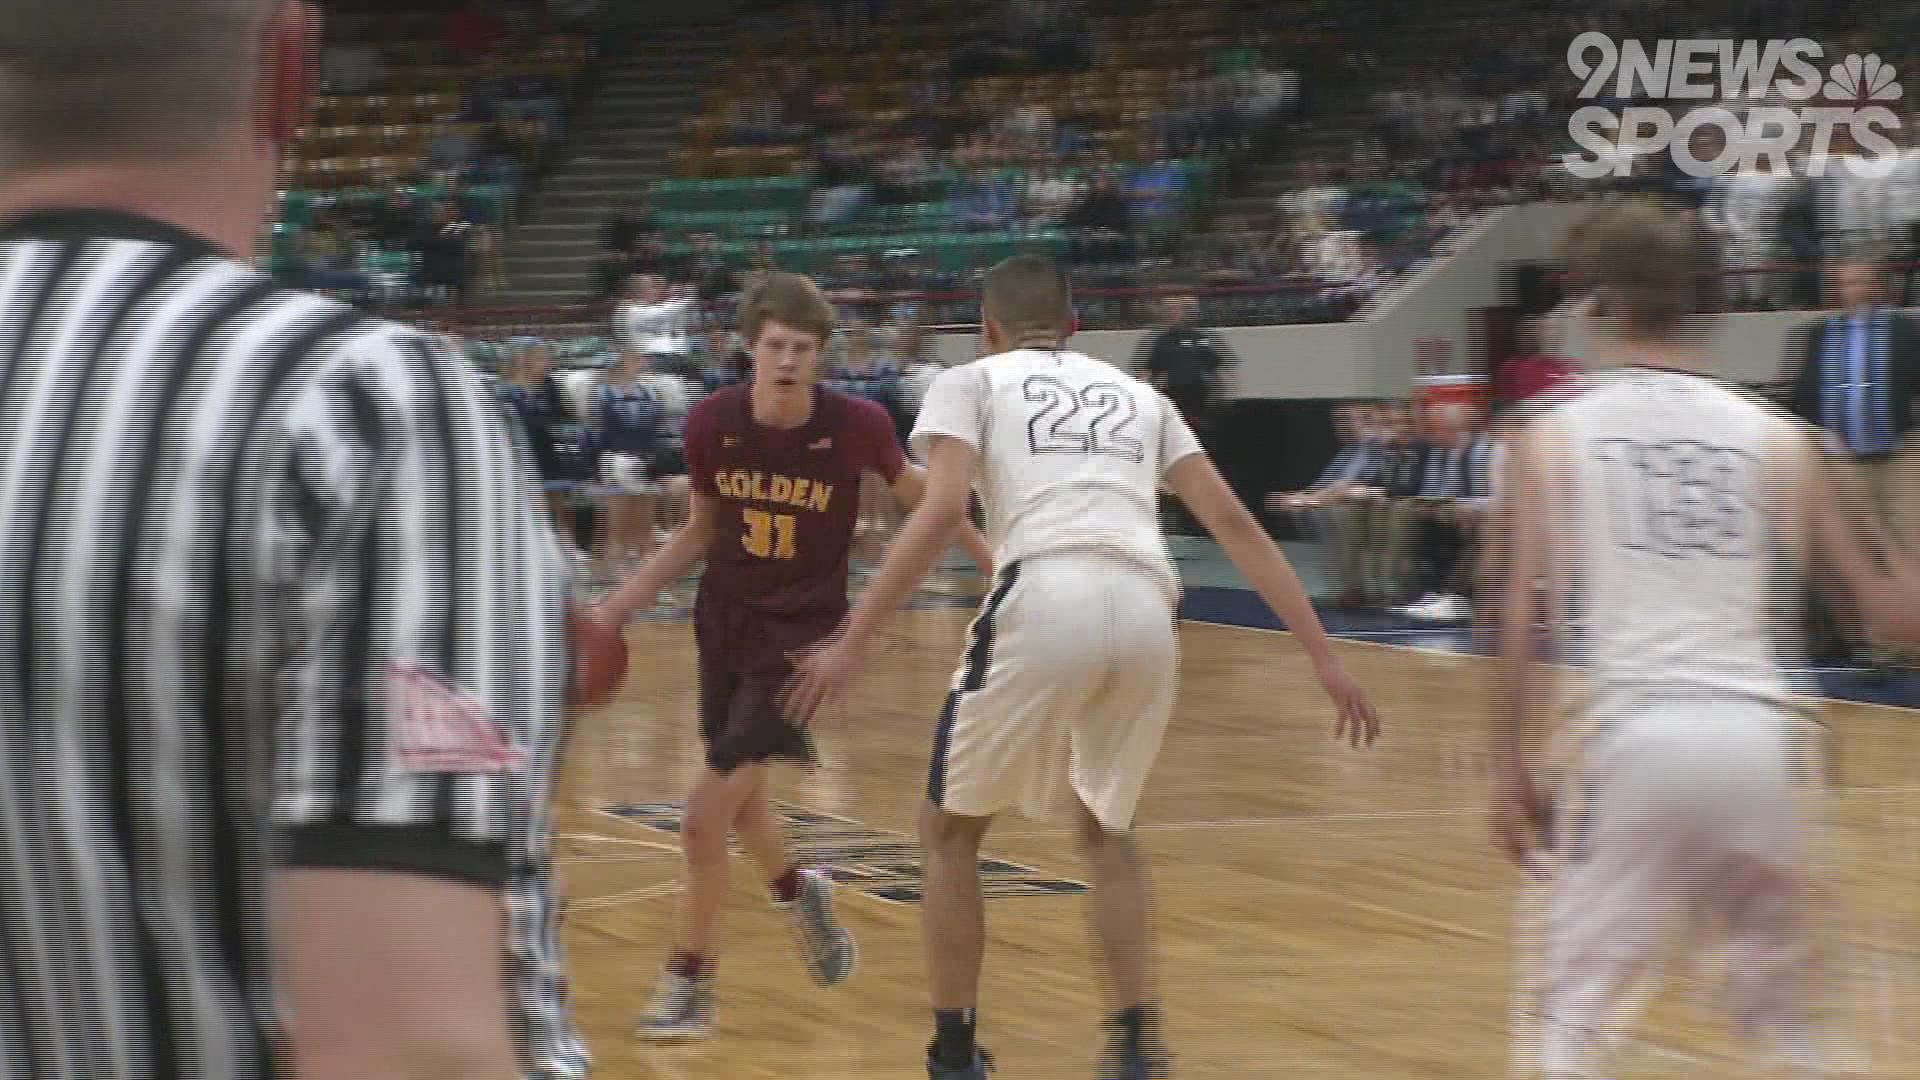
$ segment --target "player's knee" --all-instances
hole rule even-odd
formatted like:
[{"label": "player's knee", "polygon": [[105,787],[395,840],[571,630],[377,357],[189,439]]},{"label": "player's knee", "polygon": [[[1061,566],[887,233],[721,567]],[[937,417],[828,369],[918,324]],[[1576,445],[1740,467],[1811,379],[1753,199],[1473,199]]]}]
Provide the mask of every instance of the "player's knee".
[{"label": "player's knee", "polygon": [[725,779],[710,777],[702,779],[688,799],[681,823],[682,845],[691,860],[702,857],[710,857],[716,850],[724,857],[727,839],[731,832],[738,805],[732,797]]},{"label": "player's knee", "polygon": [[731,831],[727,820],[710,813],[698,813],[690,806],[683,818],[681,830],[682,846],[689,862],[699,862],[710,861],[716,857],[724,857],[727,839]]},{"label": "player's knee", "polygon": [[1081,806],[1076,816],[1078,837],[1083,848],[1091,857],[1102,857],[1132,859],[1135,848],[1132,832],[1107,829],[1091,811]]},{"label": "player's knee", "polygon": [[930,852],[946,852],[979,847],[988,819],[965,817],[951,814],[930,802],[923,805],[920,822],[920,833],[923,847]]}]

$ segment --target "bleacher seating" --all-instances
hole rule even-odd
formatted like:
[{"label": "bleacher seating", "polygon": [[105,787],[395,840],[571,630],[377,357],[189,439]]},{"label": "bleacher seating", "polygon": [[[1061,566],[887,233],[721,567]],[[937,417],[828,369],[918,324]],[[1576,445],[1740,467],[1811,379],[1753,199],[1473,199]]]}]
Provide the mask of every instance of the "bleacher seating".
[{"label": "bleacher seating", "polygon": [[[482,272],[496,272],[501,231],[513,222],[523,186],[561,136],[565,112],[581,89],[594,52],[587,38],[520,27],[502,34],[504,43],[483,60],[458,63],[447,39],[445,15],[429,12],[346,13],[328,21],[328,47],[372,47],[378,58],[376,84],[366,93],[323,92],[289,156],[285,189],[263,262],[278,279],[363,302],[418,305],[460,295],[474,258]],[[415,225],[426,231],[433,206],[453,199],[453,227],[461,233],[441,261],[460,265],[427,267],[426,243],[388,228],[383,238],[368,226],[396,191],[408,194]],[[316,239],[311,232],[322,226],[338,234]]]},{"label": "bleacher seating", "polygon": [[[1170,160],[1157,150],[1156,120],[1216,48],[1226,46],[1221,1],[1201,0],[1178,11],[1094,16],[1084,26],[1090,41],[1100,42],[1098,62],[1077,70],[1032,57],[999,58],[988,73],[965,72],[955,54],[981,45],[976,10],[937,1],[903,5],[869,34],[837,42],[806,34],[769,35],[750,23],[737,36],[724,80],[710,91],[678,160],[678,176],[652,188],[648,220],[663,242],[654,256],[672,260],[693,253],[693,237],[704,234],[719,241],[711,251],[735,266],[764,250],[781,268],[822,274],[848,255],[875,257],[906,249],[933,269],[964,274],[1018,251],[1075,254],[1074,231],[1061,221],[1022,211],[1018,189],[1036,169],[1056,170],[1064,183],[1081,192],[1095,171],[1109,171],[1130,204],[1140,240],[1171,236],[1213,193],[1220,155]],[[954,137],[935,140],[934,160],[903,200],[856,197],[827,214],[837,184],[875,186],[888,156],[924,139],[923,121],[955,127]],[[1044,102],[1052,138],[990,140],[974,132],[998,130],[1023,106]],[[1008,191],[1006,212],[968,215],[968,198],[978,188]],[[851,182],[822,160],[842,143],[858,148]],[[811,103],[818,93],[818,107],[802,103],[805,119],[784,115],[781,94]]]}]

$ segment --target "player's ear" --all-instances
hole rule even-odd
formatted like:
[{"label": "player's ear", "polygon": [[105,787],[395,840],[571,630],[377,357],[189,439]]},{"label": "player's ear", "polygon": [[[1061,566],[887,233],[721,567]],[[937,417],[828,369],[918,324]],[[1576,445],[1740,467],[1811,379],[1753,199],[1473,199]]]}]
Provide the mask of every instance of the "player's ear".
[{"label": "player's ear", "polygon": [[255,135],[281,148],[290,145],[307,119],[319,76],[319,50],[322,16],[318,7],[303,0],[289,0],[278,7],[264,28],[256,76]]}]

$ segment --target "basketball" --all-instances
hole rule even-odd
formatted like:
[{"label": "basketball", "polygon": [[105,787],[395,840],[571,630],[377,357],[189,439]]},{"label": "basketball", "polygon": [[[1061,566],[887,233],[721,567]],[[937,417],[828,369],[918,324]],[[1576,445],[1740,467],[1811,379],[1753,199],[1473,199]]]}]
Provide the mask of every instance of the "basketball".
[{"label": "basketball", "polygon": [[577,611],[571,611],[568,618],[570,639],[574,658],[574,675],[571,705],[577,711],[592,710],[605,705],[623,682],[628,668],[629,650],[623,635],[606,629]]}]

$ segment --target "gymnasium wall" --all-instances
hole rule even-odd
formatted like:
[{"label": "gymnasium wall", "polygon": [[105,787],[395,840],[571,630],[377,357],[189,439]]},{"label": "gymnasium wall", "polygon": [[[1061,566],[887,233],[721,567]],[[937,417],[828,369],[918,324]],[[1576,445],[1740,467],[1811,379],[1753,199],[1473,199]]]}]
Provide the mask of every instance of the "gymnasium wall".
[{"label": "gymnasium wall", "polygon": [[[1507,269],[1518,263],[1555,260],[1565,228],[1587,208],[1576,204],[1540,204],[1500,210],[1458,239],[1453,256],[1429,267],[1348,323],[1226,328],[1215,331],[1238,361],[1231,380],[1234,398],[1206,437],[1217,461],[1233,486],[1256,508],[1268,493],[1308,485],[1335,450],[1329,414],[1343,400],[1408,397],[1419,355],[1444,357],[1448,371],[1474,373],[1484,371],[1484,343],[1478,340],[1475,312],[1515,301],[1506,292]],[[1742,383],[1772,383],[1782,378],[1786,347],[1795,328],[1820,316],[1816,311],[1731,314],[1722,317],[1712,337],[1713,374]],[[1131,369],[1136,348],[1149,331],[1091,331],[1074,336],[1072,348]],[[970,333],[937,336],[934,346],[946,363],[964,362],[980,355],[979,335]],[[1567,335],[1567,352],[1579,359],[1578,335]]]},{"label": "gymnasium wall", "polygon": [[[1386,382],[1366,323],[1230,328],[1215,331],[1239,359],[1232,388],[1237,398],[1255,400],[1406,398],[1412,375],[1410,362],[1393,361],[1397,380]],[[1778,380],[1789,339],[1794,328],[1821,317],[1821,311],[1792,311],[1725,315],[1712,340],[1713,373],[1746,384]],[[1131,367],[1134,351],[1148,331],[1097,331],[1074,336],[1072,348],[1125,367]],[[952,363],[975,359],[980,349],[977,334],[943,334],[936,345],[944,361]],[[1469,338],[1464,316],[1453,340],[1462,371],[1478,371],[1480,362],[1479,344]],[[1578,343],[1569,343],[1577,359]],[[1920,308],[1908,312],[1920,319]]]},{"label": "gymnasium wall", "polygon": [[[1214,331],[1240,361],[1233,374],[1233,392],[1236,397],[1280,400],[1377,396],[1370,388],[1373,381],[1365,363],[1367,328],[1358,322],[1267,327],[1233,327]],[[1130,370],[1136,350],[1152,330],[1086,331],[1072,338],[1071,348]],[[934,344],[941,361],[950,365],[976,359],[982,348],[979,334],[940,334]]]}]

